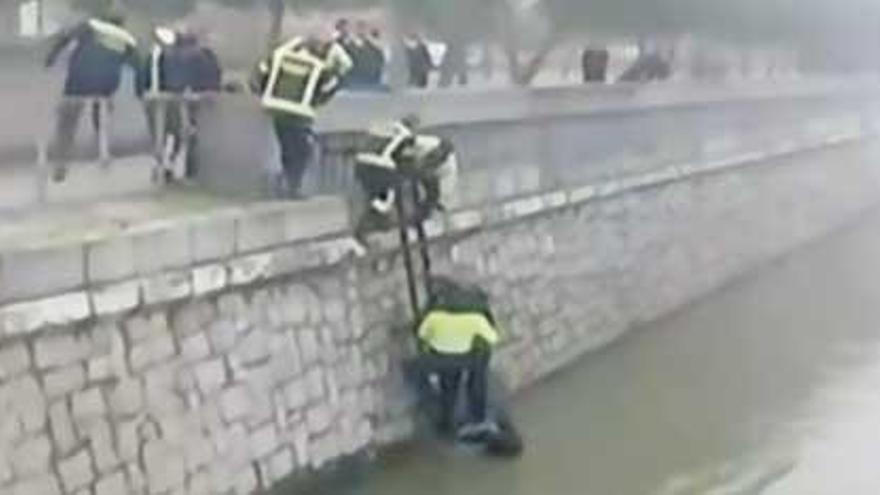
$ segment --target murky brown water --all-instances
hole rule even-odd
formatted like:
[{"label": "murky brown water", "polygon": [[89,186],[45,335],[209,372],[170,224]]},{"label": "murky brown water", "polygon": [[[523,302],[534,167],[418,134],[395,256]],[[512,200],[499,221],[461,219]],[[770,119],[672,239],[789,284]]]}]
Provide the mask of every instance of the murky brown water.
[{"label": "murky brown water", "polygon": [[855,228],[802,251],[593,355],[516,400],[513,411],[528,441],[527,454],[518,462],[499,462],[424,445],[390,457],[355,480],[326,492],[365,495],[550,495],[561,494],[632,495],[739,494],[796,495],[880,495],[880,313],[880,215]]}]

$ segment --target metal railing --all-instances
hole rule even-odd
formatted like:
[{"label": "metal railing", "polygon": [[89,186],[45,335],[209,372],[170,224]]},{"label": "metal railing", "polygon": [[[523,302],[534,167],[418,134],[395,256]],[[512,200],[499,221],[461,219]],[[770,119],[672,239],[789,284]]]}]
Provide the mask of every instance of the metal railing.
[{"label": "metal railing", "polygon": [[[69,172],[76,173],[75,167],[70,166],[76,154],[76,136],[84,113],[88,114],[96,140],[96,152],[94,160],[107,170],[114,162],[113,147],[114,102],[111,97],[65,96],[58,101],[50,134],[39,137],[36,144],[36,175],[37,199],[39,203],[46,203],[50,181],[64,181]],[[135,155],[152,155],[154,160],[151,176],[154,183],[159,184],[163,183],[172,167],[172,159],[177,156],[187,157],[190,152],[192,140],[196,133],[196,123],[195,116],[199,106],[213,97],[203,93],[162,94],[146,94],[142,101],[148,124],[144,128],[144,135],[149,135],[150,148],[135,151]]]}]

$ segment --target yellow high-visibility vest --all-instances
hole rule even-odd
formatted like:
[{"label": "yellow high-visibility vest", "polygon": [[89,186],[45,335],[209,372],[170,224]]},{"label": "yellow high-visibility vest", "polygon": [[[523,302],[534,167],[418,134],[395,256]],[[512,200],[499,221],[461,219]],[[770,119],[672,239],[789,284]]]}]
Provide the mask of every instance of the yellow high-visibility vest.
[{"label": "yellow high-visibility vest", "polygon": [[476,337],[482,337],[489,345],[496,345],[500,339],[497,331],[483,314],[474,312],[462,313],[455,313],[439,310],[435,310],[428,313],[418,329],[418,336],[430,349],[443,354],[466,354],[470,352]]},{"label": "yellow high-visibility vest", "polygon": [[411,130],[400,122],[393,123],[374,127],[370,129],[368,136],[367,151],[356,154],[356,163],[394,170],[398,167],[394,160],[394,156],[414,135]]},{"label": "yellow high-visibility vest", "polygon": [[301,38],[294,38],[274,51],[268,65],[260,68],[268,70],[269,75],[261,99],[264,108],[291,114],[311,119],[315,118],[315,98],[319,91],[333,90],[333,87],[319,87],[319,84],[338,85],[337,77],[322,83],[321,77],[326,71],[338,76],[350,71],[352,60],[338,44],[333,44],[325,58],[320,58],[312,54],[305,46]]}]

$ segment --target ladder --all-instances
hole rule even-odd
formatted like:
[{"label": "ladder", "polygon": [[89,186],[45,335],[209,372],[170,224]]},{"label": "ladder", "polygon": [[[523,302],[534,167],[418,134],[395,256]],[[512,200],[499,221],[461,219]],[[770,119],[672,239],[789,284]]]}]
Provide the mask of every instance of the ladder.
[{"label": "ladder", "polygon": [[[426,298],[426,303],[430,300],[431,294],[430,286],[431,266],[429,247],[423,221],[413,211],[411,216],[407,211],[407,203],[414,209],[420,202],[420,192],[417,181],[409,179],[397,185],[395,189],[395,206],[398,219],[398,228],[403,262],[405,271],[410,304],[413,317],[416,322],[421,320],[423,307],[420,303],[419,286],[421,285]],[[412,250],[414,246],[418,249],[421,261],[420,272],[415,265]],[[415,230],[416,238],[411,240],[410,225]],[[418,281],[421,276],[421,284]]]}]

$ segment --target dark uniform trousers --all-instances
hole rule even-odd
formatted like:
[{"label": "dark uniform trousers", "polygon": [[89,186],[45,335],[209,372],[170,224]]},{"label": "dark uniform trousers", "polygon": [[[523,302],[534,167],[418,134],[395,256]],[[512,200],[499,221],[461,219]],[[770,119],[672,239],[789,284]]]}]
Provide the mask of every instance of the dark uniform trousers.
[{"label": "dark uniform trousers", "polygon": [[274,121],[274,127],[280,148],[281,162],[286,183],[289,194],[295,196],[301,194],[301,189],[303,177],[308,166],[314,155],[315,138],[314,132],[309,124],[288,118],[276,117]]},{"label": "dark uniform trousers", "polygon": [[457,355],[432,352],[427,353],[419,357],[419,369],[426,376],[435,373],[439,376],[440,394],[440,429],[449,433],[454,425],[456,404],[462,379],[467,379],[466,389],[469,421],[476,423],[485,421],[487,414],[488,373],[491,354],[487,349],[475,349],[469,353]]}]

